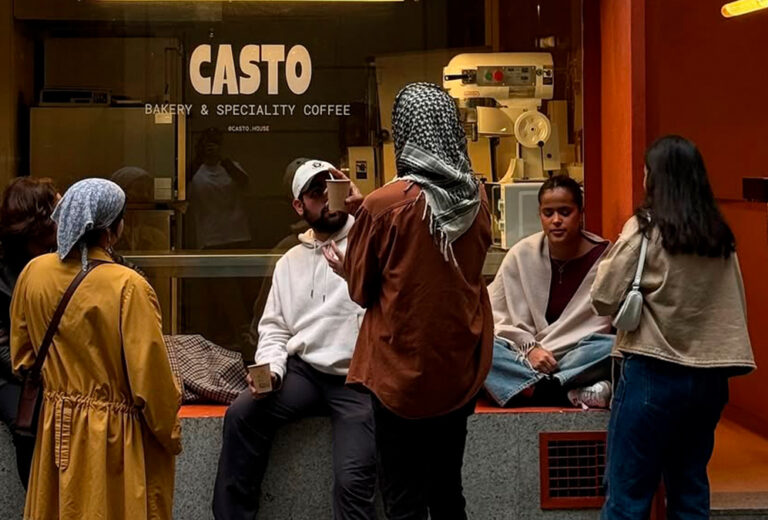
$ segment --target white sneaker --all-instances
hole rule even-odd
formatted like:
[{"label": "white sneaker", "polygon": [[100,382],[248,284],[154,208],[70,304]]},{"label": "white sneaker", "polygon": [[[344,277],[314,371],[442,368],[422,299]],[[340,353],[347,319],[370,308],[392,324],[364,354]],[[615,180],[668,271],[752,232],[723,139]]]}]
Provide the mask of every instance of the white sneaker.
[{"label": "white sneaker", "polygon": [[612,394],[612,389],[610,381],[600,381],[590,386],[586,387],[569,390],[567,394],[569,401],[575,406],[580,406],[584,409],[593,408],[608,408],[609,406]]}]

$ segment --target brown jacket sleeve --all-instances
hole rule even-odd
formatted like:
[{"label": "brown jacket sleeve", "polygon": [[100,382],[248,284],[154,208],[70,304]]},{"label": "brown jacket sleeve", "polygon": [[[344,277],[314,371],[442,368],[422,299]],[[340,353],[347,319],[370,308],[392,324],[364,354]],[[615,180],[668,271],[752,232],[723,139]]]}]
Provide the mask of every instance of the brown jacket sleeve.
[{"label": "brown jacket sleeve", "polygon": [[351,229],[347,239],[347,247],[344,266],[347,277],[348,288],[351,299],[363,308],[369,308],[379,295],[382,263],[379,253],[379,241],[378,224],[363,205],[357,213],[355,222]]}]

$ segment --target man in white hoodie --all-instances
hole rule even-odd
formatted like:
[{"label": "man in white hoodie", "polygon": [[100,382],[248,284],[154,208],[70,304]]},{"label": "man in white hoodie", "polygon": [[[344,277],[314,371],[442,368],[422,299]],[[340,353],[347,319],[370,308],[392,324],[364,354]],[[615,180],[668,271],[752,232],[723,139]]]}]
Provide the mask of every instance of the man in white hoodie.
[{"label": "man in white hoodie", "polygon": [[259,336],[255,364],[269,363],[274,390],[267,394],[259,393],[249,376],[249,388],[232,403],[224,418],[223,443],[214,493],[213,512],[217,520],[254,519],[258,511],[261,483],[265,473],[270,445],[276,430],[282,425],[322,410],[331,416],[333,431],[333,462],[334,478],[333,503],[334,519],[375,519],[374,498],[376,474],[375,441],[370,397],[344,385],[364,310],[349,299],[346,282],[332,271],[323,257],[322,247],[332,241],[345,250],[347,234],[355,218],[344,212],[329,213],[327,205],[326,180],[338,173],[331,164],[323,161],[309,160],[296,170],[292,181],[293,207],[311,228],[299,236],[301,243],[288,251],[275,265],[270,293],[258,327]]}]

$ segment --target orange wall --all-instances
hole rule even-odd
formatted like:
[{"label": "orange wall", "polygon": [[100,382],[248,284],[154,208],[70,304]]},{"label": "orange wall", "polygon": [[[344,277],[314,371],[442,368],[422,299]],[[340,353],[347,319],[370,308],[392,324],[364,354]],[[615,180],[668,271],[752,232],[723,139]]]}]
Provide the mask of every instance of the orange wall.
[{"label": "orange wall", "polygon": [[646,0],[646,50],[647,136],[650,140],[667,133],[678,133],[695,141],[704,155],[716,195],[724,199],[741,199],[741,177],[768,175],[768,21],[768,10],[733,19],[725,19],[719,13],[724,0]]},{"label": "orange wall", "polygon": [[731,401],[725,413],[747,426],[768,436],[768,322],[765,318],[768,302],[768,206],[741,201],[741,178],[747,176],[768,176],[768,46],[768,10],[727,21],[720,14],[721,0],[599,0],[600,36],[599,49],[600,111],[588,106],[585,112],[599,118],[600,152],[599,176],[601,208],[600,219],[604,236],[613,238],[642,196],[642,155],[647,145],[657,137],[676,132],[695,141],[705,157],[713,187],[724,214],[734,231],[745,284],[750,334],[757,363],[762,369],[746,377],[734,378],[731,384]]},{"label": "orange wall", "polygon": [[768,176],[768,23],[768,10],[736,19],[725,19],[719,13],[724,0],[645,0],[645,52],[646,135],[648,142],[664,134],[677,133],[695,141],[703,153],[714,189],[726,217],[734,230],[746,288],[750,333],[757,360],[762,369],[750,376],[732,379],[730,414],[748,426],[768,433],[768,321],[765,316],[768,306],[768,228],[768,211],[764,204],[752,204],[741,201],[741,178],[745,176]]},{"label": "orange wall", "polygon": [[768,321],[765,315],[768,304],[768,278],[765,273],[768,263],[768,210],[765,204],[738,202],[721,202],[721,207],[736,236],[739,259],[744,280],[747,303],[748,324],[753,349],[759,369],[751,375],[732,379],[730,387],[731,393],[729,406],[726,410],[726,414],[749,428],[768,436],[768,345]]}]

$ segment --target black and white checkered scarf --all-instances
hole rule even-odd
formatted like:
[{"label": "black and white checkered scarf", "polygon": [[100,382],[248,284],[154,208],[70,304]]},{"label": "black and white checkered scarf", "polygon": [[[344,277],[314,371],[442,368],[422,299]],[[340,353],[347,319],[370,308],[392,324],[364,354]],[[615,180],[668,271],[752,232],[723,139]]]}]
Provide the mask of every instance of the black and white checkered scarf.
[{"label": "black and white checkered scarf", "polygon": [[429,211],[429,228],[446,260],[453,256],[452,243],[469,229],[473,223],[480,207],[479,183],[473,174],[467,152],[466,136],[460,121],[457,107],[452,98],[437,85],[429,83],[412,83],[403,88],[395,99],[392,121],[398,179],[411,181],[420,186],[426,201],[424,219]]}]

